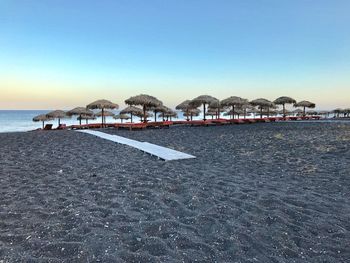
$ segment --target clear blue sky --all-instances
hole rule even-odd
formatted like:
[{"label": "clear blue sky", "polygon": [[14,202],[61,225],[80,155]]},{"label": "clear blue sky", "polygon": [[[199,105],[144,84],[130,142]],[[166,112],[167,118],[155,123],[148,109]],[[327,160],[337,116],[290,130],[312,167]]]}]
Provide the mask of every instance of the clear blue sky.
[{"label": "clear blue sky", "polygon": [[254,99],[261,96],[272,100],[281,95],[293,96],[298,100],[307,99],[316,102],[320,108],[350,107],[350,0],[344,0],[195,0],[138,0],[91,1],[45,0],[0,0],[0,87],[1,91],[0,108],[68,108],[80,105],[85,105],[95,99],[106,98],[121,104],[129,96],[144,93],[155,95],[171,106],[201,94],[210,94],[221,99],[233,95]]}]

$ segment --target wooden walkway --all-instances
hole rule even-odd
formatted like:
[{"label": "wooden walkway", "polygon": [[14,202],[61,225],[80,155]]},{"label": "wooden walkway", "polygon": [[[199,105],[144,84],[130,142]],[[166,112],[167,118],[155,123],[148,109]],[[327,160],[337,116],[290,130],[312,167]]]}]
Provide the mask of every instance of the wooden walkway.
[{"label": "wooden walkway", "polygon": [[89,130],[76,130],[79,132],[88,134],[96,136],[100,138],[112,141],[121,144],[127,145],[133,147],[157,157],[160,159],[167,161],[176,160],[195,158],[197,157],[188,154],[171,149],[153,144],[146,142],[142,142],[115,135],[113,135],[97,131]]}]

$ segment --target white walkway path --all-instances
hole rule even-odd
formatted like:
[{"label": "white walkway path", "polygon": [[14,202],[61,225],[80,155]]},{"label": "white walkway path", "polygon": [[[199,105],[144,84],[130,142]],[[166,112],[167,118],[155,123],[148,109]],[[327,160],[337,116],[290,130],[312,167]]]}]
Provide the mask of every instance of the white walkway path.
[{"label": "white walkway path", "polygon": [[146,142],[141,142],[123,137],[109,134],[97,131],[89,130],[77,130],[78,132],[85,133],[99,137],[108,140],[118,143],[130,146],[138,149],[144,152],[148,153],[166,161],[175,160],[194,158],[196,157],[188,154],[171,149],[153,144]]}]

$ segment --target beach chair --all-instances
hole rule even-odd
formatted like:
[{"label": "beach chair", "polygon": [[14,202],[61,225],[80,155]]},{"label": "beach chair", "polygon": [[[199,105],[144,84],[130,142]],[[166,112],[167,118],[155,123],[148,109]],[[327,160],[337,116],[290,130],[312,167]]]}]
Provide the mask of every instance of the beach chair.
[{"label": "beach chair", "polygon": [[43,130],[52,130],[53,124],[46,124]]},{"label": "beach chair", "polygon": [[57,130],[62,130],[67,129],[67,128],[66,124],[60,124],[57,128]]},{"label": "beach chair", "polygon": [[231,123],[226,119],[214,119],[210,121],[213,123],[219,125],[225,125]]}]

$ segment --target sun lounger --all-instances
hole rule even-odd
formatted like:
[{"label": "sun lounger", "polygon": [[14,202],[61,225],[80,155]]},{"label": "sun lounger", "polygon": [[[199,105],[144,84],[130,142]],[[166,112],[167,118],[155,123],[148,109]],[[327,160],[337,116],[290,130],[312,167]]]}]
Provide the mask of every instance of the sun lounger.
[{"label": "sun lounger", "polygon": [[246,122],[242,119],[231,119],[227,121],[230,123],[233,124],[243,124]]},{"label": "sun lounger", "polygon": [[46,124],[43,130],[52,130],[53,124]]},{"label": "sun lounger", "polygon": [[215,124],[222,125],[229,124],[230,122],[226,119],[214,119],[210,121]]},{"label": "sun lounger", "polygon": [[66,124],[61,124],[56,128],[59,130],[67,129],[67,128]]},{"label": "sun lounger", "polygon": [[173,122],[171,121],[161,121],[159,122],[149,122],[147,123],[147,127],[154,128],[162,128],[166,127],[169,128],[171,124],[172,126],[173,124]]},{"label": "sun lounger", "polygon": [[122,129],[137,130],[141,130],[147,128],[147,123],[127,123],[123,124],[120,123],[116,124],[113,126],[118,129],[120,128]]}]

